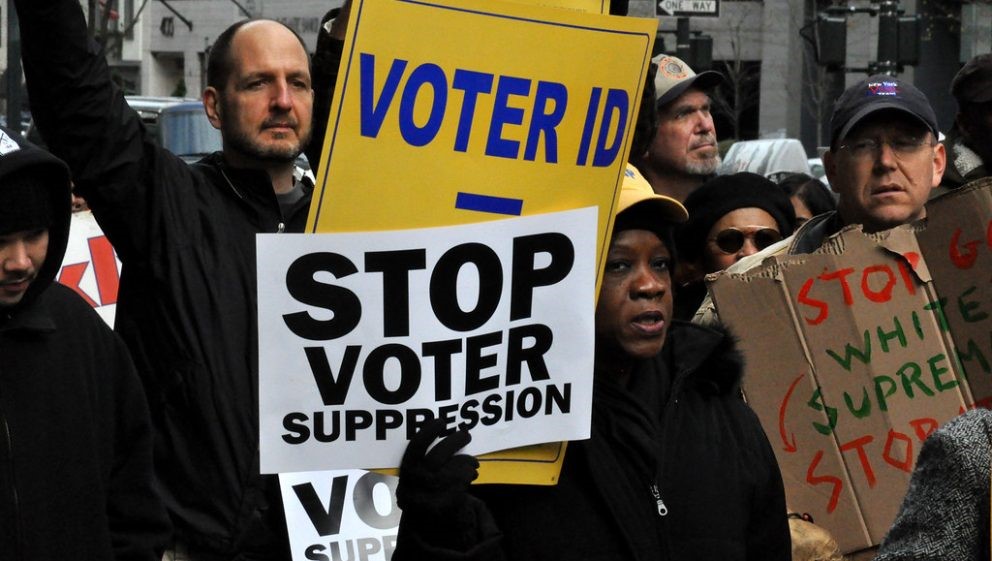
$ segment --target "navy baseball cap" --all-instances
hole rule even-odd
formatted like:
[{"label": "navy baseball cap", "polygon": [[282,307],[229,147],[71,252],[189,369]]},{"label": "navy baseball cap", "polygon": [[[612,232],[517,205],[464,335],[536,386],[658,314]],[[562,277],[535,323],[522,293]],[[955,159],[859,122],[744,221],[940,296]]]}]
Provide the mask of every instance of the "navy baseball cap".
[{"label": "navy baseball cap", "polygon": [[874,75],[845,90],[835,103],[830,125],[831,131],[831,146],[844,139],[854,126],[866,117],[877,111],[889,109],[902,111],[916,118],[932,132],[936,138],[940,135],[936,116],[926,96],[913,85],[898,78],[886,75]]}]

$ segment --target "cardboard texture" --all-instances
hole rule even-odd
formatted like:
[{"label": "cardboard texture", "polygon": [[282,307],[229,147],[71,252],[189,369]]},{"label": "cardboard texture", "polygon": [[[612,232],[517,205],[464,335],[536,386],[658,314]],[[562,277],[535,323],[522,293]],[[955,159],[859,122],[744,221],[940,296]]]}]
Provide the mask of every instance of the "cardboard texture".
[{"label": "cardboard texture", "polygon": [[745,388],[749,403],[759,416],[781,466],[790,510],[809,513],[832,533],[845,553],[879,544],[899,510],[921,443],[932,431],[967,408],[992,401],[992,187],[992,181],[972,185],[930,203],[927,221],[871,235],[851,226],[829,239],[816,254],[771,257],[760,267],[739,275],[719,274],[709,286],[721,320],[739,336],[747,364]]}]

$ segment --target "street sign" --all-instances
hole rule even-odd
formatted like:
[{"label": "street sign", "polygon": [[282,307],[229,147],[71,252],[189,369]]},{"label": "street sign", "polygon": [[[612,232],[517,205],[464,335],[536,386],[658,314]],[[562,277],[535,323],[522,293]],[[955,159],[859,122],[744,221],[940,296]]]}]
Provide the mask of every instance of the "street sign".
[{"label": "street sign", "polygon": [[719,17],[719,0],[661,0],[657,3],[659,16],[690,17]]}]

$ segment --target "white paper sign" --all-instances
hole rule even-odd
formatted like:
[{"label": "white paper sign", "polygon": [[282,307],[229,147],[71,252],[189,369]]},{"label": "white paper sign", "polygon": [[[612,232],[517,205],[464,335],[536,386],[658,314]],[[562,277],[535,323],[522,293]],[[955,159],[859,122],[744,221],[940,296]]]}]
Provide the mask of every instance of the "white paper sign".
[{"label": "white paper sign", "polygon": [[280,474],[280,483],[293,561],[335,560],[390,561],[395,546],[400,514],[395,498],[397,478],[360,470],[333,471]]},{"label": "white paper sign", "polygon": [[72,213],[69,240],[58,277],[59,282],[73,289],[96,310],[108,325],[113,326],[117,301],[121,263],[111,245],[97,223],[90,211]]},{"label": "white paper sign", "polygon": [[465,427],[474,435],[466,453],[479,454],[538,443],[589,438],[593,366],[596,208],[584,209],[452,227],[387,232],[258,236],[260,446],[262,473],[332,469],[397,467],[410,438],[422,424],[437,416],[448,421],[448,428]]}]

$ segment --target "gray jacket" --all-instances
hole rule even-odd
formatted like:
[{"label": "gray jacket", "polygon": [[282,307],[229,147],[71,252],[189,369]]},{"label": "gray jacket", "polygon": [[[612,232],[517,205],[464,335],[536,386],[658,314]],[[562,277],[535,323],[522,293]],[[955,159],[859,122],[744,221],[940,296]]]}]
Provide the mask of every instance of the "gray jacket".
[{"label": "gray jacket", "polygon": [[982,561],[990,559],[990,462],[992,458],[992,410],[976,409],[963,414],[937,430],[924,442],[906,496],[894,523],[882,543],[875,561],[911,560],[916,561]]}]

